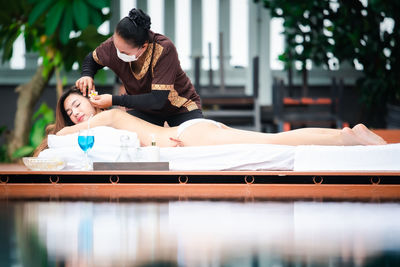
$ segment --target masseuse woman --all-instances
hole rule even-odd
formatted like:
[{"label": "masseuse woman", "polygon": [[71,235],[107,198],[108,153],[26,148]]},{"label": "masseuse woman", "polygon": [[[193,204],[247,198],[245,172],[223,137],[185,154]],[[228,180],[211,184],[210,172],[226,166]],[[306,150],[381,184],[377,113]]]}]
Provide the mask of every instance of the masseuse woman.
[{"label": "masseuse woman", "polygon": [[127,94],[117,96],[108,94],[99,95],[91,98],[92,105],[99,108],[105,108],[115,105],[126,107],[130,114],[154,124],[162,126],[165,121],[171,126],[176,126],[187,120],[203,117],[201,109],[200,98],[190,80],[181,68],[176,49],[173,43],[165,36],[150,31],[150,17],[141,10],[134,8],[129,12],[129,16],[124,18],[118,23],[115,34],[86,56],[82,66],[82,77],[76,81],[76,85],[85,96],[87,88],[90,93],[95,87],[93,78],[98,70],[106,66],[113,70],[123,83]]}]

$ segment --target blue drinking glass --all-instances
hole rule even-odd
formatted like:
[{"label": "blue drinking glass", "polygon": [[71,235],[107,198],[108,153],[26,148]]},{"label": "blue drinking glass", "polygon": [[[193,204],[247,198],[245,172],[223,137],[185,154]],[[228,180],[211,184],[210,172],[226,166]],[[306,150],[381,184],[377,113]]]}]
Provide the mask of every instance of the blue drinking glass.
[{"label": "blue drinking glass", "polygon": [[84,152],[85,156],[84,167],[84,169],[89,170],[93,169],[92,168],[91,164],[89,161],[88,155],[88,151],[93,147],[94,143],[94,136],[93,131],[92,131],[88,129],[87,130],[83,130],[79,131],[78,139],[78,143],[80,147]]}]

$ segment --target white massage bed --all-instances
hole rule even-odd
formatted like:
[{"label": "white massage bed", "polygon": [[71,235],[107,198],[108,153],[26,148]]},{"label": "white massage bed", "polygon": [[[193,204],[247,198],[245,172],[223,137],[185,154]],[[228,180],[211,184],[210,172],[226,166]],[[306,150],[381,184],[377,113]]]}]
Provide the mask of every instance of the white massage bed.
[{"label": "white massage bed", "polygon": [[[400,143],[381,146],[296,146],[253,144],[225,145],[212,146],[160,148],[160,161],[169,162],[170,171],[210,171],[247,170],[256,171],[261,170],[266,171],[400,171]],[[132,158],[137,161],[148,161],[147,154],[149,148],[139,146],[139,142],[135,133],[115,129],[107,127],[95,127],[95,143],[93,149],[89,152],[89,156],[93,162],[113,162],[117,157],[120,151],[119,136],[124,135],[129,135],[131,141],[129,150]],[[49,136],[49,148],[41,152],[39,158],[62,158],[67,164],[64,170],[76,170],[81,164],[83,153],[77,143],[77,134],[65,136]]]}]

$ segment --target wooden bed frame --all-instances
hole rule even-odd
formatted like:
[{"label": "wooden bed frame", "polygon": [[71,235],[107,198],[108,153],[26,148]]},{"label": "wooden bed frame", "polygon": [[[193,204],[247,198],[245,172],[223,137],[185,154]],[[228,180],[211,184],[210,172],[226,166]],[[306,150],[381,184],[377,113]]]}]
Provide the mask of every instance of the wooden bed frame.
[{"label": "wooden bed frame", "polygon": [[267,171],[147,171],[56,171],[48,172],[30,171],[24,165],[4,164],[0,166],[0,200],[14,200],[85,200],[114,201],[195,200],[199,199],[218,200],[250,201],[269,200],[315,200],[322,201],[338,200],[361,201],[400,201],[400,172],[385,171],[373,172],[369,171],[323,172]]},{"label": "wooden bed frame", "polygon": [[[386,171],[373,172],[369,171],[323,172],[267,171],[100,171],[62,171],[46,172],[30,171],[24,165],[12,164],[0,164],[0,201],[37,200],[73,200],[126,201],[183,200],[197,199],[220,200],[249,201],[268,200],[314,200],[323,201],[338,200],[361,201],[400,201],[400,172]],[[400,143],[400,130],[373,130],[389,143]]]}]

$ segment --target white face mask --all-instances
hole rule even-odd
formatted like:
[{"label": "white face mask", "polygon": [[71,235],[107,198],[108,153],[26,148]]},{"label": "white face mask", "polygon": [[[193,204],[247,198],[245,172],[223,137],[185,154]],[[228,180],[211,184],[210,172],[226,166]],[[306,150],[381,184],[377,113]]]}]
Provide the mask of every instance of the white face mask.
[{"label": "white face mask", "polygon": [[117,52],[117,56],[122,60],[125,62],[130,62],[135,61],[137,60],[136,55],[128,55],[120,52],[118,48],[116,48]]}]

